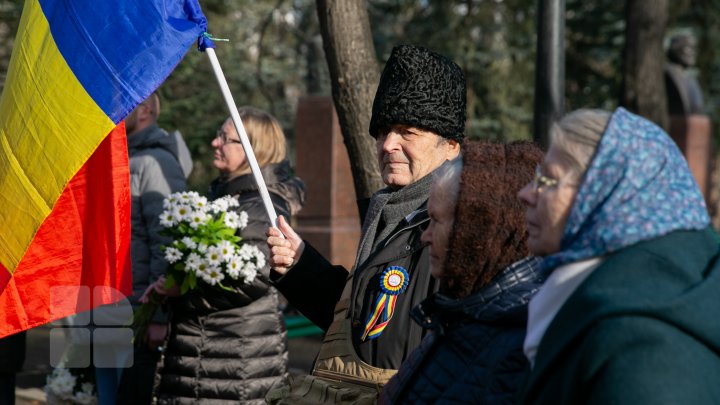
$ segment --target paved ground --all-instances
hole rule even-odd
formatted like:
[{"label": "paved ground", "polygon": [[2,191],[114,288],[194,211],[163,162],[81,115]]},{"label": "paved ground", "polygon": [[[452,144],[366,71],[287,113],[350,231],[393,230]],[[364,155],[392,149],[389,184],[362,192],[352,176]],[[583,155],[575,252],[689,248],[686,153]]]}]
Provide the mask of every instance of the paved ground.
[{"label": "paved ground", "polygon": [[[37,405],[45,403],[45,396],[41,388],[45,385],[46,374],[50,371],[49,360],[49,326],[44,326],[27,331],[27,350],[24,371],[17,376],[16,405]],[[319,348],[320,340],[319,336],[293,338],[289,342],[289,364],[291,373],[297,374],[308,373]]]}]

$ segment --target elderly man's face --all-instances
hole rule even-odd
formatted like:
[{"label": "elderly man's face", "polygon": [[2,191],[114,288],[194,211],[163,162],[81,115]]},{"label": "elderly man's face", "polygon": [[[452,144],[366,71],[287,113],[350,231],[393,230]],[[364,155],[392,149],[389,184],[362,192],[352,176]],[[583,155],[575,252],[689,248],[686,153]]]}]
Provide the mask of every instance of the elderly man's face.
[{"label": "elderly man's face", "polygon": [[456,141],[446,139],[432,132],[405,125],[393,125],[387,132],[378,134],[376,141],[379,165],[384,183],[391,187],[398,189],[415,182],[431,172],[438,167],[445,161],[455,158],[459,154],[460,146]]}]

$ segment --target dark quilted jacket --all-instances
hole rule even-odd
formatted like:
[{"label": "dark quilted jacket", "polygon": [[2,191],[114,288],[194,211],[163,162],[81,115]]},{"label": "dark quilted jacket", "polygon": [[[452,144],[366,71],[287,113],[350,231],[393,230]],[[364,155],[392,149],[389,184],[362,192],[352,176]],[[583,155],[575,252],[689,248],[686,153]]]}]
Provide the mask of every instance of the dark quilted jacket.
[{"label": "dark quilted jacket", "polygon": [[433,331],[423,339],[421,344],[402,365],[398,373],[386,386],[382,394],[380,403],[413,404],[465,403],[470,404],[513,404],[526,372],[527,362],[522,349],[526,327],[528,302],[538,289],[544,279],[537,268],[538,258],[525,258],[502,271],[492,283],[467,298],[455,300],[436,293],[413,310],[413,318],[424,327]]},{"label": "dark quilted jacket", "polygon": [[[264,398],[269,390],[287,384],[287,339],[276,290],[260,279],[248,285],[241,281],[227,284],[235,290],[231,292],[217,288],[201,287],[175,299],[171,306],[172,318],[170,333],[156,379],[156,397],[159,404],[194,404],[201,403],[224,404],[265,404]],[[268,251],[264,233],[270,223],[251,174],[225,182],[215,182],[210,192],[213,199],[227,194],[236,196],[240,204],[238,211],[246,211],[249,218],[247,227],[240,233],[244,243],[254,243],[268,258]],[[300,180],[290,177],[288,163],[265,166],[262,171],[277,213],[288,218],[300,208],[304,200],[304,186]],[[270,269],[267,265],[262,271],[267,278]]]}]

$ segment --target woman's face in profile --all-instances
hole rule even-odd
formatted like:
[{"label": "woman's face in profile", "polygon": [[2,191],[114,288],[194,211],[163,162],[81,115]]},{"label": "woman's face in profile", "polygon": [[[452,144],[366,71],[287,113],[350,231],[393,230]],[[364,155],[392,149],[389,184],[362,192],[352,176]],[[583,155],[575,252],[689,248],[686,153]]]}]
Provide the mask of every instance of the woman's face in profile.
[{"label": "woman's face in profile", "polygon": [[220,172],[228,174],[236,172],[241,169],[245,161],[246,157],[236,130],[231,119],[227,119],[224,123],[211,143],[211,145],[214,149],[214,155],[213,164]]},{"label": "woman's face in profile", "polygon": [[454,217],[455,203],[442,192],[445,191],[433,185],[428,202],[428,213],[430,217],[430,222],[427,228],[421,236],[421,240],[429,244],[430,248],[430,261],[431,275],[436,278],[440,278],[443,274],[443,270],[449,243],[450,234],[454,221]]},{"label": "woman's face in profile", "polygon": [[546,256],[558,252],[561,246],[561,241],[569,213],[578,190],[578,186],[572,173],[566,169],[557,150],[551,146],[543,162],[538,168],[534,180],[521,189],[518,196],[525,205],[525,214],[528,231],[528,248],[533,255]]}]

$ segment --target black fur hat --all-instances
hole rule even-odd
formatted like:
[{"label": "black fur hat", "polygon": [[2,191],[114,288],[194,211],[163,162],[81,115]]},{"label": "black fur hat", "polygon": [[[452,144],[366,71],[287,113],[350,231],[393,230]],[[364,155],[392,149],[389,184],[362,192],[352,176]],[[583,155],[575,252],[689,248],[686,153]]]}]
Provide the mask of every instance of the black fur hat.
[{"label": "black fur hat", "polygon": [[369,132],[374,138],[381,131],[395,124],[405,124],[432,131],[446,138],[461,142],[464,137],[466,114],[466,90],[464,74],[459,66],[449,59],[425,48],[408,45],[395,46],[383,70],[373,104]]}]

